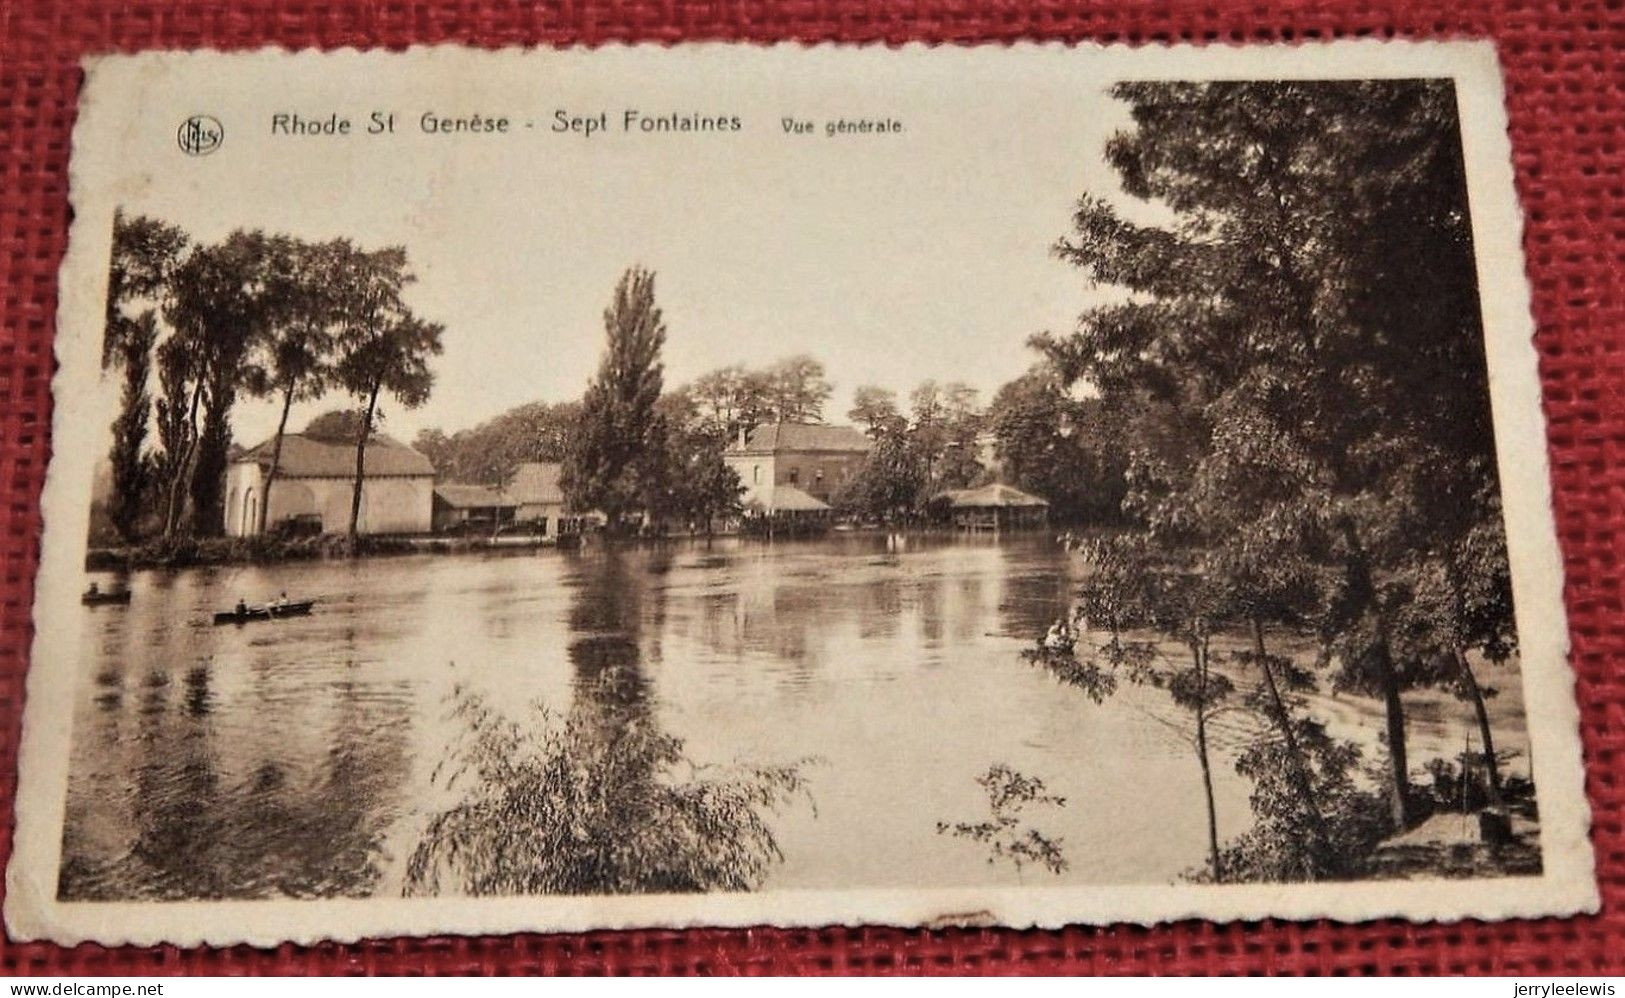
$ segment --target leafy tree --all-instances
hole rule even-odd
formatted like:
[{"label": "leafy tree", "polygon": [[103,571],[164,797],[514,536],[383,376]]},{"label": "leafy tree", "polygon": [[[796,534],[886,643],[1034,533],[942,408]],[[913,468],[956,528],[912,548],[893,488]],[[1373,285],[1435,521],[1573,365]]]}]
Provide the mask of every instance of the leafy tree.
[{"label": "leafy tree", "polygon": [[[147,384],[152,366],[152,351],[160,335],[154,310],[164,297],[171,272],[187,241],[180,229],[144,216],[128,216],[120,209],[114,217],[102,350],[102,367],[106,369],[119,368],[124,373],[120,412],[113,425],[114,441],[109,455],[113,479],[112,520],[122,540],[134,541],[153,468],[144,451],[152,400]],[[147,305],[132,314],[132,306]]]},{"label": "leafy tree", "polygon": [[[254,363],[255,351],[265,336],[270,312],[266,291],[270,261],[270,241],[263,233],[238,230],[219,243],[195,247],[170,277],[170,300],[165,315],[185,349],[193,355],[190,448],[178,466],[187,477],[192,532],[204,535],[218,533],[223,527],[221,490],[231,438],[230,413],[241,388],[259,394],[265,390],[264,370]],[[178,528],[182,504],[172,491],[166,534]]]},{"label": "leafy tree", "polygon": [[[302,431],[305,436],[318,441],[354,445],[360,437],[365,419],[365,411],[357,408],[336,408],[320,413],[309,420]],[[376,437],[376,427],[372,432]]]},{"label": "leafy tree", "polygon": [[329,277],[342,261],[343,244],[311,244],[280,236],[272,241],[267,292],[270,325],[264,365],[270,388],[281,396],[282,404],[266,477],[261,494],[259,521],[262,531],[268,527],[271,490],[279,472],[283,441],[292,404],[321,397],[329,387],[333,376],[330,364],[343,305],[336,296],[337,285]]},{"label": "leafy tree", "polygon": [[454,470],[457,466],[458,452],[455,435],[450,436],[437,427],[421,429],[412,442],[412,447],[427,458],[434,468],[438,478],[449,481],[461,480]]},{"label": "leafy tree", "polygon": [[579,428],[567,452],[561,477],[563,489],[574,508],[601,510],[612,525],[619,525],[627,513],[657,494],[662,485],[665,426],[656,408],[662,393],[663,371],[660,356],[667,330],[654,296],[654,273],[635,267],[622,274],[604,318],[608,343],[599,368],[583,398]]},{"label": "leafy tree", "polygon": [[414,447],[430,459],[438,475],[447,480],[479,483],[493,486],[506,485],[518,465],[529,462],[562,462],[573,430],[579,417],[579,404],[574,402],[556,404],[533,402],[519,405],[473,427],[450,435],[433,428],[421,431],[414,441]]},{"label": "leafy tree", "polygon": [[135,325],[141,314],[129,314],[129,306],[138,303],[158,304],[166,291],[172,270],[187,243],[187,237],[179,228],[145,216],[130,216],[118,209],[114,217],[101,365],[105,368],[119,364],[127,355],[127,338],[141,333]]},{"label": "leafy tree", "polygon": [[834,497],[834,506],[860,516],[888,521],[904,520],[913,515],[923,503],[928,482],[928,470],[904,433],[896,432],[880,437],[857,472],[840,485]]},{"label": "leafy tree", "polygon": [[154,313],[150,310],[142,313],[122,337],[118,348],[122,354],[123,383],[119,414],[112,425],[113,439],[111,458],[113,482],[110,518],[120,538],[127,543],[135,541],[144,511],[147,489],[152,473],[152,466],[144,450],[152,399],[147,387],[158,330]]},{"label": "leafy tree", "polygon": [[[1214,666],[1213,638],[1233,619],[1234,607],[1229,590],[1183,558],[1132,535],[1094,544],[1091,554],[1093,572],[1082,593],[1081,617],[1106,629],[1110,636],[1102,645],[1081,647],[1073,636],[1057,641],[1045,638],[1026,657],[1055,675],[1062,683],[1079,688],[1099,704],[1115,689],[1119,674],[1135,684],[1164,690],[1172,704],[1190,715],[1190,730],[1176,723],[1169,726],[1190,743],[1200,768],[1206,809],[1210,877],[1222,881],[1226,875],[1218,838],[1209,731],[1213,718],[1226,709],[1235,684]],[[1157,638],[1129,638],[1129,631],[1146,631],[1171,638],[1189,663],[1172,658]]]},{"label": "leafy tree", "polygon": [[1452,546],[1422,555],[1396,575],[1393,585],[1404,590],[1407,597],[1395,614],[1393,637],[1396,654],[1414,663],[1413,672],[1446,689],[1472,706],[1477,721],[1489,802],[1502,804],[1499,764],[1487,702],[1498,694],[1495,688],[1481,683],[1470,661],[1468,652],[1476,652],[1489,664],[1506,663],[1518,647],[1512,622],[1511,579],[1498,500],[1484,501],[1485,517]]},{"label": "leafy tree", "polygon": [[[1365,874],[1364,865],[1390,828],[1382,801],[1356,786],[1355,778],[1361,755],[1358,745],[1331,737],[1323,725],[1294,709],[1292,719],[1295,743],[1291,748],[1270,729],[1260,729],[1237,759],[1236,771],[1254,782],[1250,800],[1255,825],[1223,848],[1221,858],[1226,880],[1234,882],[1284,882],[1350,879]],[[1306,765],[1317,807],[1314,822],[1302,807],[1295,771],[1299,765]],[[1270,708],[1257,702],[1262,686],[1251,697],[1253,709],[1267,712]]]},{"label": "leafy tree", "polygon": [[983,424],[976,390],[962,383],[956,382],[940,385],[933,381],[925,381],[910,394],[911,420],[909,428],[910,442],[926,468],[928,493],[933,494],[946,490],[966,487],[979,477],[983,469],[977,459],[979,434]]},{"label": "leafy tree", "polygon": [[341,241],[333,245],[335,293],[340,306],[340,323],[335,336],[337,355],[333,371],[335,382],[363,403],[361,425],[355,437],[356,456],[348,534],[352,552],[356,549],[364,479],[366,447],[376,424],[378,398],[387,393],[408,410],[426,402],[433,385],[433,374],[428,365],[429,358],[441,354],[443,326],[416,317],[401,299],[404,288],[415,279],[408,269],[405,250],[397,247],[368,252]]},{"label": "leafy tree", "polygon": [[718,521],[741,513],[743,487],[736,472],[723,459],[731,438],[708,402],[700,400],[691,385],[663,395],[656,405],[656,419],[662,430],[660,440],[662,469],[653,477],[660,485],[646,497],[651,521],[662,524],[672,520],[710,535]]},{"label": "leafy tree", "polygon": [[678,391],[694,403],[697,418],[713,432],[730,441],[738,440],[766,422],[821,422],[823,408],[832,392],[822,364],[811,356],[799,355],[781,360],[762,370],[751,370],[736,364],[709,372]]},{"label": "leafy tree", "polygon": [[724,445],[712,435],[684,430],[669,434],[668,447],[670,466],[665,476],[668,486],[661,509],[710,535],[717,521],[736,516],[742,511],[743,486],[737,473],[724,461]]},{"label": "leafy tree", "polygon": [[178,337],[169,337],[157,349],[160,395],[154,406],[159,450],[152,463],[153,472],[161,491],[159,512],[164,536],[172,535],[179,515],[179,501],[190,457],[199,391],[195,377],[195,360],[185,341]]},{"label": "leafy tree", "polygon": [[693,400],[701,419],[708,423],[717,434],[730,442],[746,435],[773,416],[768,376],[764,373],[749,371],[740,365],[732,365],[702,375],[683,390]]},{"label": "leafy tree", "polygon": [[822,411],[834,389],[825,377],[825,369],[821,362],[807,355],[797,355],[777,362],[764,372],[768,402],[773,418],[779,422],[798,423],[822,423]]},{"label": "leafy tree", "polygon": [[1127,484],[1128,450],[1123,432],[1127,421],[1103,399],[1074,399],[1051,366],[1041,363],[1025,374],[1001,387],[987,409],[986,423],[995,440],[999,474],[1003,481],[1049,500],[1051,520],[1113,523],[1121,519]]},{"label": "leafy tree", "polygon": [[581,709],[562,719],[541,709],[523,726],[506,718],[480,698],[457,691],[452,716],[463,725],[460,741],[435,775],[437,783],[468,786],[459,803],[433,817],[408,861],[405,894],[435,894],[448,885],[476,896],[567,895],[741,891],[755,890],[782,856],[767,817],[806,788],[798,766],[701,768],[686,758],[684,742],[659,730],[647,712],[622,712],[611,725]]},{"label": "leafy tree", "polygon": [[1005,764],[994,764],[976,780],[988,797],[989,819],[976,822],[937,822],[936,832],[984,844],[988,847],[990,865],[1001,859],[1009,861],[1019,873],[1024,866],[1035,863],[1055,874],[1063,873],[1070,867],[1063,850],[1064,842],[1061,838],[1046,836],[1035,827],[1022,825],[1023,813],[1031,806],[1065,807],[1067,799],[1047,793],[1043,780],[1023,775]]},{"label": "leafy tree", "polygon": [[873,438],[878,438],[888,433],[899,433],[907,424],[899,408],[895,391],[875,386],[861,386],[854,391],[852,408],[846,414],[849,420],[864,425],[866,433]]},{"label": "leafy tree", "polygon": [[1239,530],[1233,550],[1257,539],[1264,550],[1291,552],[1284,565],[1313,568],[1319,591],[1315,621],[1341,686],[1378,696],[1385,706],[1391,818],[1399,825],[1409,818],[1403,689],[1431,679],[1431,665],[1395,653],[1394,627],[1411,590],[1400,575],[1419,550],[1456,543],[1483,514],[1473,498],[1493,493],[1493,450],[1458,128],[1451,84],[1437,80],[1237,83],[1131,83],[1112,90],[1131,105],[1135,128],[1111,139],[1106,154],[1130,196],[1160,202],[1175,215],[1169,226],[1135,225],[1100,198],[1084,197],[1058,253],[1098,281],[1134,292],[1126,301],[1090,310],[1069,338],[1039,338],[1065,379],[1083,378],[1109,399],[1132,393],[1172,408],[1185,433],[1182,461],[1136,456],[1135,481],[1173,487],[1159,504],[1148,485],[1137,484],[1125,503],[1162,523],[1187,522],[1236,505],[1228,496],[1248,496],[1255,515],[1224,517]]}]

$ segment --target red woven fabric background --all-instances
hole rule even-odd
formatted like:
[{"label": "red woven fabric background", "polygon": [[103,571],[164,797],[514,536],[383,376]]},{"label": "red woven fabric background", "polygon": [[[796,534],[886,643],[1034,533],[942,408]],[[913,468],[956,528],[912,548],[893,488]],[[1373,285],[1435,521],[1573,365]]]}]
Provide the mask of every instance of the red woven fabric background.
[{"label": "red woven fabric background", "polygon": [[38,502],[50,447],[50,384],[57,273],[68,235],[67,168],[82,54],[152,48],[396,47],[437,41],[496,46],[706,39],[964,43],[1029,39],[1147,42],[1287,40],[1366,36],[1495,38],[1506,70],[1519,193],[1528,218],[1524,245],[1533,286],[1555,488],[1604,911],[1593,918],[1447,925],[1287,923],[1078,928],[1058,932],[914,931],[869,928],[621,933],[370,941],[358,945],[215,950],[65,948],[0,940],[0,972],[21,974],[272,973],[1024,973],[1447,973],[1558,974],[1625,971],[1625,622],[1620,599],[1625,543],[1625,50],[1625,5],[1619,0],[1463,0],[1457,3],[1205,2],[954,0],[567,0],[533,5],[512,0],[263,0],[230,4],[141,0],[0,1],[0,811],[0,858],[9,854],[24,676],[31,639],[30,606],[41,524]]}]

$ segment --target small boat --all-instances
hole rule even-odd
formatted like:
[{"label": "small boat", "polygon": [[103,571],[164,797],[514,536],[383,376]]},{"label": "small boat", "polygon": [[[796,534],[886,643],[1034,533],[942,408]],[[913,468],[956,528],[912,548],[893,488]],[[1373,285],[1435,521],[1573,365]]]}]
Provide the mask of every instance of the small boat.
[{"label": "small boat", "polygon": [[240,610],[218,611],[213,614],[214,625],[235,624],[309,615],[316,600],[288,601],[281,604],[261,604],[246,606]]},{"label": "small boat", "polygon": [[91,589],[82,594],[81,600],[83,605],[89,606],[102,605],[124,605],[129,603],[131,599],[131,591],[127,588],[116,590],[107,590]]}]

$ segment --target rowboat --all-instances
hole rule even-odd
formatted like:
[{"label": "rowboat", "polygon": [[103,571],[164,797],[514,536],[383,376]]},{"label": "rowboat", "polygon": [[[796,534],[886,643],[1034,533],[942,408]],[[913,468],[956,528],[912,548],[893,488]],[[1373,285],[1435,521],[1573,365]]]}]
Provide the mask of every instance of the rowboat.
[{"label": "rowboat", "polygon": [[98,605],[116,605],[128,604],[131,599],[131,592],[128,588],[119,590],[107,591],[94,590],[83,593],[81,599],[83,605],[91,606]]},{"label": "rowboat", "polygon": [[313,599],[279,604],[263,604],[247,606],[240,610],[218,611],[213,614],[214,625],[235,624],[309,615],[315,602]]}]

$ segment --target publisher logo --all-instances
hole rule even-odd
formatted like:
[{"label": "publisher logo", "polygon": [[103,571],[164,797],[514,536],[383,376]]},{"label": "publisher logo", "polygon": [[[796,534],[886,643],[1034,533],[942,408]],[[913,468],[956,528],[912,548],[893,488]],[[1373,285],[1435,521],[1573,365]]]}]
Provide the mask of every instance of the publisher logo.
[{"label": "publisher logo", "polygon": [[214,152],[223,143],[224,129],[218,119],[208,115],[193,115],[182,122],[177,132],[177,144],[182,151],[193,156],[203,156]]}]

